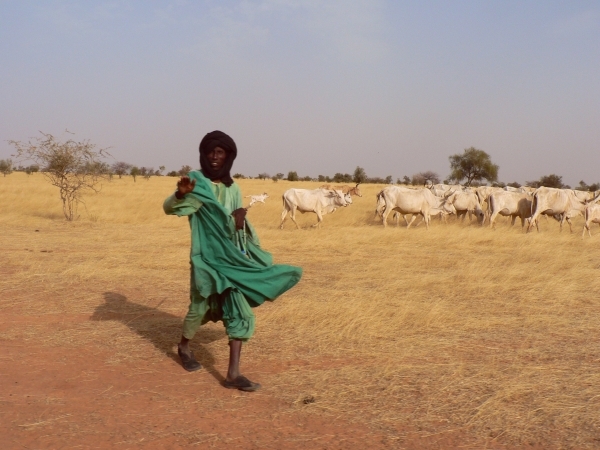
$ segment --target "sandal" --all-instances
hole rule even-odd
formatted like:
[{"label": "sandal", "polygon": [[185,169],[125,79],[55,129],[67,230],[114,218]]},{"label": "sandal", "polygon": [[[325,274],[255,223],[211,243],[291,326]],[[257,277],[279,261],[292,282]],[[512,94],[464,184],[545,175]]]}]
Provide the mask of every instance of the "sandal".
[{"label": "sandal", "polygon": [[223,384],[226,388],[232,389],[236,389],[248,392],[252,392],[260,389],[261,385],[257,383],[252,382],[245,377],[241,375],[231,381],[225,380]]},{"label": "sandal", "polygon": [[193,354],[190,349],[190,354],[183,353],[178,346],[178,356],[180,357],[182,365],[185,370],[190,372],[198,370],[202,368],[201,364],[196,360]]}]

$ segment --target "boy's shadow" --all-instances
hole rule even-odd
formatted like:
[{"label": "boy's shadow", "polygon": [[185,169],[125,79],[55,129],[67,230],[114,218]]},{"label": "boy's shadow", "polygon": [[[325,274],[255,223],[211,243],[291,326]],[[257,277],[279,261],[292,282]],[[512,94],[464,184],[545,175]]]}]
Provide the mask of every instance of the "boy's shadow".
[{"label": "boy's shadow", "polygon": [[[181,365],[180,357],[173,350],[174,343],[178,342],[181,336],[182,318],[173,315],[159,310],[160,303],[155,308],[130,302],[124,295],[113,292],[104,292],[105,303],[97,307],[90,320],[97,321],[115,320],[121,322],[143,338],[149,341],[160,351]],[[226,337],[225,332],[201,327],[195,338],[196,345],[191,345],[197,359],[207,371],[221,383],[224,381],[224,377],[214,368],[214,358],[210,351],[201,344],[207,344]]]}]

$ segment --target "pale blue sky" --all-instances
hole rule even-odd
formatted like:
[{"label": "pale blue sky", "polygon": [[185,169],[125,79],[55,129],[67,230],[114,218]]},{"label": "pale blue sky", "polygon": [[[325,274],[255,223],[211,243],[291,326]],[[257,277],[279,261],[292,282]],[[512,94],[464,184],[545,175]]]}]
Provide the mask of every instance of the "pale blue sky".
[{"label": "pale blue sky", "polygon": [[485,150],[500,167],[500,180],[525,182],[555,172],[574,186],[581,178],[590,183],[600,181],[600,1],[348,1],[284,0],[240,1],[54,1],[0,0],[0,158],[9,157],[13,150],[5,140],[25,140],[40,131],[60,135],[65,128],[110,150],[115,158],[132,164],[177,169],[185,163],[197,167],[197,146],[204,134],[217,128],[233,136],[240,152],[233,171],[251,175],[295,170],[302,176],[332,175],[362,166],[370,176],[398,177],[432,169],[444,177],[449,173],[448,156],[472,146]]}]

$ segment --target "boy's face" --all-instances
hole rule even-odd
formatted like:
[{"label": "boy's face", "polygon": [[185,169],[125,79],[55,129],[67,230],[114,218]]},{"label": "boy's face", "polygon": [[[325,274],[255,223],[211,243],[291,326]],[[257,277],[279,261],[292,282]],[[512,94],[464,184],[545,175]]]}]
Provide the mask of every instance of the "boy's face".
[{"label": "boy's face", "polygon": [[212,168],[216,170],[220,170],[223,166],[226,159],[227,155],[226,151],[220,147],[216,147],[208,153],[207,157]]}]

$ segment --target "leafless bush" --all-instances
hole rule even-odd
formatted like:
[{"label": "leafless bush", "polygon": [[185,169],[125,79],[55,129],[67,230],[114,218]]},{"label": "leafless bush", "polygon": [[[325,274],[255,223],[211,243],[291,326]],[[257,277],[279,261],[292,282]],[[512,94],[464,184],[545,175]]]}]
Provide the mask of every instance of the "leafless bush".
[{"label": "leafless bush", "polygon": [[15,157],[32,161],[41,168],[42,173],[51,184],[59,188],[65,218],[69,221],[76,219],[78,206],[82,199],[83,193],[88,190],[99,192],[101,180],[106,177],[106,164],[101,160],[108,155],[106,149],[96,150],[96,145],[86,140],[78,142],[72,139],[62,142],[50,134],[40,132],[42,137],[33,138],[26,142],[9,140],[9,144],[15,146],[16,152]]}]

